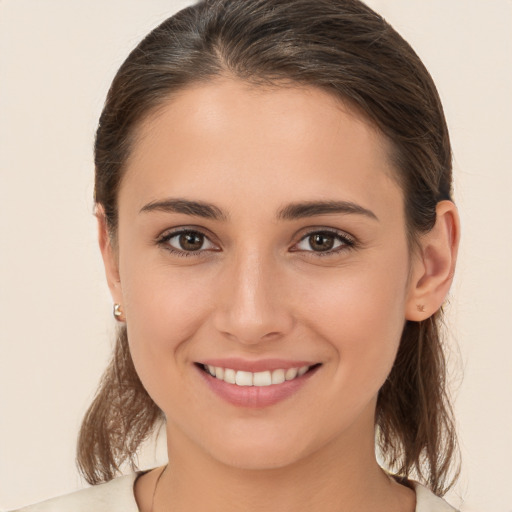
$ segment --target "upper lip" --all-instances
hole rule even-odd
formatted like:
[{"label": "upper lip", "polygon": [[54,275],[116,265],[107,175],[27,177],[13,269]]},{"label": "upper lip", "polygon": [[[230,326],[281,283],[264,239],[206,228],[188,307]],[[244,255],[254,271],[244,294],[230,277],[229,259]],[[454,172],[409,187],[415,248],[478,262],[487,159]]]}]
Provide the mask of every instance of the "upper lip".
[{"label": "upper lip", "polygon": [[239,358],[214,358],[198,361],[199,364],[250,372],[272,371],[278,369],[299,368],[305,366],[312,366],[319,363],[317,362],[299,360],[288,360],[274,358],[270,359],[250,360]]}]

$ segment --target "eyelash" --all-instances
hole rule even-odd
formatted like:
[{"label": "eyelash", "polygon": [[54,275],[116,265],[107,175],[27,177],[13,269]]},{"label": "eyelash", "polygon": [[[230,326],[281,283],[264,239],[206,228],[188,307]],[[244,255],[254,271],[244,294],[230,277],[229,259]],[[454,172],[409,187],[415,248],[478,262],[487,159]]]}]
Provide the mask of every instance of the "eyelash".
[{"label": "eyelash", "polygon": [[[310,253],[308,257],[326,257],[338,255],[339,253],[356,248],[356,240],[351,236],[346,233],[332,229],[324,228],[317,230],[313,230],[305,234],[296,245],[309,238],[314,235],[329,235],[334,236],[336,240],[342,243],[338,248],[325,251],[312,251],[294,250],[291,252],[299,252]],[[157,239],[156,243],[164,248],[172,254],[179,257],[205,257],[210,250],[185,251],[181,251],[173,247],[168,243],[171,239],[184,234],[190,234],[199,235],[209,240],[208,236],[200,231],[191,229],[183,229],[167,233]]]}]

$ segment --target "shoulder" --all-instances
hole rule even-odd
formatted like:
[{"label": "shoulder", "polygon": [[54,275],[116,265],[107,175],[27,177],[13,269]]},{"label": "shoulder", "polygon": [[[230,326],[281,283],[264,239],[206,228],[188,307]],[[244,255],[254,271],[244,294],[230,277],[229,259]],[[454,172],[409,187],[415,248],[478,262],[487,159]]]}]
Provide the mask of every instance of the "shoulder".
[{"label": "shoulder", "polygon": [[[93,510],[97,512],[138,512],[138,508],[134,497],[133,486],[138,473],[128,475],[117,478],[107,483],[85,489],[60,497],[48,500],[41,503],[29,506],[12,512],[89,512]],[[436,496],[427,488],[416,482],[412,482],[416,495],[416,512],[458,512],[444,500]]]},{"label": "shoulder", "polygon": [[428,488],[416,482],[411,482],[416,493],[416,508],[415,512],[457,512],[455,508],[454,508],[441,498],[432,493]]},{"label": "shoulder", "polygon": [[127,512],[138,512],[138,508],[134,497],[133,488],[135,480],[139,474],[135,473],[117,478],[107,483],[88,488],[66,495],[48,500],[34,505],[28,506],[13,512]]}]

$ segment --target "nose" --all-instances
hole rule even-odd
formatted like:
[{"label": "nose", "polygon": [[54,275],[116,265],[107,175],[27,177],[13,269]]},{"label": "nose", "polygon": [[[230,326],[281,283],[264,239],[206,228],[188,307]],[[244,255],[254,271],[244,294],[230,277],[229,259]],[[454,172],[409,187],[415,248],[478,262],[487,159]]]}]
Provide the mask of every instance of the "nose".
[{"label": "nose", "polygon": [[225,336],[247,345],[252,345],[267,341],[280,339],[290,332],[293,327],[294,321],[289,299],[289,295],[283,284],[283,277],[277,268],[277,264],[270,259],[264,260],[259,254],[254,254],[241,257],[231,265],[227,265],[222,274],[214,317],[214,327]]}]

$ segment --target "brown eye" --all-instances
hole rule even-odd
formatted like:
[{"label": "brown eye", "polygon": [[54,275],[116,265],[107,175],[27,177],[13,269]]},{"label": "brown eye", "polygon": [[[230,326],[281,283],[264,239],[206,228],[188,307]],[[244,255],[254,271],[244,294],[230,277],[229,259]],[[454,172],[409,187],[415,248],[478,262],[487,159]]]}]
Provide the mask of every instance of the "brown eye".
[{"label": "brown eye", "polygon": [[165,248],[175,255],[180,256],[201,256],[206,255],[206,252],[219,249],[210,241],[208,237],[199,231],[189,230],[182,230],[166,234],[157,241],[157,244]]},{"label": "brown eye", "polygon": [[334,255],[346,249],[349,249],[355,246],[355,240],[349,235],[342,232],[326,230],[328,231],[321,231],[311,232],[302,238],[292,251],[308,252],[318,256],[323,256]]},{"label": "brown eye", "polygon": [[181,249],[188,251],[195,251],[200,249],[204,242],[204,235],[194,232],[186,232],[179,235],[178,240],[179,245]]},{"label": "brown eye", "polygon": [[331,234],[319,233],[311,235],[308,239],[310,246],[316,251],[326,251],[332,249],[334,246],[335,240],[335,236]]}]

